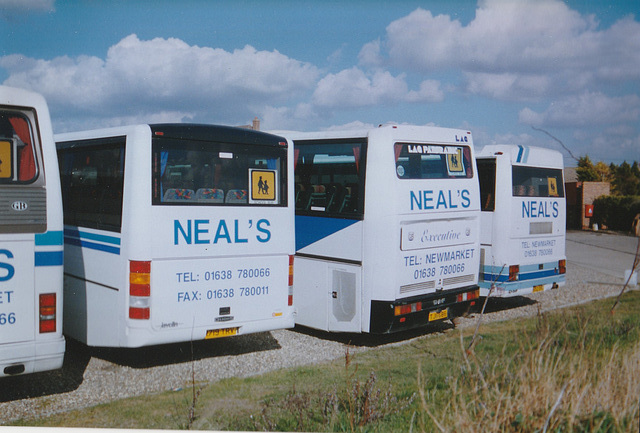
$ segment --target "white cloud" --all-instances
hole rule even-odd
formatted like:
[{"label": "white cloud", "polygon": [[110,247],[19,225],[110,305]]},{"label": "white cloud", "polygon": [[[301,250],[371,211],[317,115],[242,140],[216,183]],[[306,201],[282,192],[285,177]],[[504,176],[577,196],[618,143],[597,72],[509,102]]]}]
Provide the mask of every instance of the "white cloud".
[{"label": "white cloud", "polygon": [[156,38],[150,41],[140,41],[136,35],[130,35],[108,50],[107,67],[112,77],[119,79],[122,85],[131,88],[141,86],[146,95],[195,97],[200,100],[210,99],[221,100],[230,95],[242,94],[251,99],[269,97],[281,98],[291,92],[295,92],[312,87],[318,74],[316,68],[308,64],[291,59],[277,51],[258,51],[250,45],[232,52],[206,47],[190,46],[181,40],[173,38],[167,39]]},{"label": "white cloud", "polygon": [[105,60],[87,56],[55,58],[51,60],[33,59],[15,55],[0,57],[0,65],[10,73],[4,84],[32,89],[43,94],[53,107],[74,108],[83,115],[103,115],[116,118],[129,115],[133,119],[142,115],[152,117],[162,113],[188,113],[196,118],[217,121],[234,122],[234,115],[252,118],[257,108],[273,102],[286,102],[311,90],[317,81],[318,71],[313,65],[292,59],[276,51],[259,51],[250,46],[230,52],[220,49],[192,46],[176,38],[143,40],[131,34],[109,49]]},{"label": "white cloud", "polygon": [[421,83],[419,90],[409,90],[404,73],[394,77],[389,71],[376,70],[370,74],[356,67],[341,71],[336,74],[328,74],[320,80],[312,98],[314,104],[319,107],[326,108],[348,108],[392,104],[403,102],[438,102],[444,98],[444,94],[440,87],[439,82],[434,80],[426,80]]},{"label": "white cloud", "polygon": [[[158,112],[141,113],[137,115],[104,117],[102,116],[91,116],[83,118],[81,129],[86,130],[137,124],[170,123],[176,123],[189,122],[193,121],[195,113],[174,111],[162,111]],[[78,126],[77,121],[75,117],[66,117],[56,122],[56,133],[72,131],[78,131]]]},{"label": "white cloud", "polygon": [[418,9],[407,16],[393,22],[387,27],[387,49],[392,64],[422,71],[429,71],[448,66],[459,52],[460,34],[463,28],[459,21],[451,20],[449,16],[443,15],[433,16],[430,11],[426,11],[422,9]]},{"label": "white cloud", "polygon": [[569,127],[590,127],[596,125],[612,125],[629,122],[636,123],[640,120],[640,98],[637,94],[618,97],[610,97],[599,92],[584,92],[581,94],[564,98],[553,103],[544,112],[539,113],[527,107],[520,111],[519,118],[520,123],[534,126]]},{"label": "white cloud", "polygon": [[96,57],[82,56],[73,59],[65,56],[55,58],[51,61],[28,58],[18,55],[11,55],[0,58],[0,66],[8,70],[10,74],[4,84],[9,86],[20,87],[36,90],[44,95],[50,104],[59,104],[80,109],[89,109],[103,103],[108,93],[109,82],[104,61]]},{"label": "white cloud", "polygon": [[589,155],[593,161],[601,161],[612,162],[619,164],[626,160],[627,162],[640,161],[640,136],[637,132],[630,134],[625,133],[620,135],[613,132],[612,133],[608,127],[607,130],[589,134],[578,131],[575,138],[584,144],[579,155]]},{"label": "white cloud", "polygon": [[261,128],[265,130],[275,129],[282,130],[305,130],[308,124],[313,123],[317,123],[320,119],[320,114],[312,104],[306,103],[300,103],[293,107],[283,106],[278,107],[268,106],[264,107],[260,112],[260,116],[262,120],[261,124]]},{"label": "white cloud", "polygon": [[346,131],[357,130],[372,129],[378,126],[373,124],[367,123],[360,121],[355,121],[344,124],[338,125],[334,125],[324,129],[324,130],[329,131]]},{"label": "white cloud", "polygon": [[314,93],[313,100],[316,105],[323,107],[357,107],[368,106],[387,101],[396,101],[403,95],[407,93],[407,85],[402,76],[394,77],[388,72],[377,71],[371,77],[359,68],[354,67],[335,74],[329,74],[320,80]]},{"label": "white cloud", "polygon": [[416,91],[412,90],[408,92],[405,99],[409,102],[440,102],[444,100],[444,92],[441,88],[440,82],[435,80],[424,80],[420,85],[419,90]]},{"label": "white cloud", "polygon": [[510,144],[528,146],[533,146],[539,144],[538,142],[532,135],[525,133],[516,134],[512,133],[503,133],[501,134],[495,134],[491,140],[491,144]]},{"label": "white cloud", "polygon": [[19,16],[25,15],[31,13],[37,13],[54,12],[55,10],[54,3],[55,5],[55,0],[0,0],[0,18],[9,21],[14,19]]},{"label": "white cloud", "polygon": [[381,44],[380,39],[373,41],[366,44],[362,47],[358,55],[359,63],[366,66],[381,66],[383,62],[381,55]]},{"label": "white cloud", "polygon": [[529,99],[545,93],[553,86],[553,82],[549,76],[509,73],[502,73],[498,74],[490,73],[466,73],[467,85],[467,89],[470,93],[484,95],[496,99],[512,99],[516,94],[518,99]]},{"label": "white cloud", "polygon": [[50,11],[54,10],[55,0],[0,0],[0,11],[19,12],[25,12]]},{"label": "white cloud", "polygon": [[486,0],[479,3],[474,20],[465,25],[447,15],[434,15],[429,11],[418,9],[407,16],[393,22],[386,28],[386,37],[382,42],[377,40],[365,45],[360,54],[361,65],[379,66],[384,64],[388,67],[414,71],[425,75],[440,71],[459,70],[465,72],[469,92],[501,99],[525,99],[584,89],[600,80],[640,80],[640,24],[631,17],[621,19],[607,29],[601,29],[593,16],[583,16],[560,0],[530,0],[522,1]]}]

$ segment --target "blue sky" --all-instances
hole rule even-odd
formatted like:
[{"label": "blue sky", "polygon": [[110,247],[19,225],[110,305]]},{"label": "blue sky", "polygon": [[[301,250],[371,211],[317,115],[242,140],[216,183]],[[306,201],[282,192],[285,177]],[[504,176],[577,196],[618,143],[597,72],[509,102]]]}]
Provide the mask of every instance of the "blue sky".
[{"label": "blue sky", "polygon": [[477,147],[494,143],[534,145],[562,150],[567,165],[576,165],[570,154],[543,130],[562,142],[575,157],[589,155],[592,160],[618,163],[640,159],[640,0],[616,1],[582,0],[379,1],[199,0],[0,0],[0,83],[39,91],[48,99],[55,133],[134,123],[173,122],[198,122],[234,125],[249,124],[257,115],[264,129],[320,130],[372,126],[389,122],[471,129]]}]

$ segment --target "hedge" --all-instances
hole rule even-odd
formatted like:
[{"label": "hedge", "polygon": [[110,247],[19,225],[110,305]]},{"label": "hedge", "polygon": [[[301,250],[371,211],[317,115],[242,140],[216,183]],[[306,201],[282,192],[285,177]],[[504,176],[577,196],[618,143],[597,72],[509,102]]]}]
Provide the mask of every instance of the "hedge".
[{"label": "hedge", "polygon": [[628,232],[632,230],[632,223],[635,216],[640,213],[640,196],[601,196],[594,200],[594,208],[592,222],[597,223],[602,227],[606,227],[607,229]]}]

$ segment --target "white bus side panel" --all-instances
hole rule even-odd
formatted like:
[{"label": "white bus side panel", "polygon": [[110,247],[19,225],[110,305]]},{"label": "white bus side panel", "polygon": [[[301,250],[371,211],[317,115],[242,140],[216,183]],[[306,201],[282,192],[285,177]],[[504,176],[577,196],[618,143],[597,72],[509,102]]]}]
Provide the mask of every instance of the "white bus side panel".
[{"label": "white bus side panel", "polygon": [[2,325],[0,336],[0,343],[13,343],[34,340],[36,321],[36,309],[37,301],[34,297],[34,235],[27,235],[28,240],[14,241],[0,241],[0,317]]},{"label": "white bus side panel", "polygon": [[336,332],[362,332],[362,280],[362,266],[311,258],[296,256],[296,274],[304,277],[304,284],[296,284],[295,289],[297,317],[296,323],[304,326]]},{"label": "white bus side panel", "polygon": [[[29,224],[31,209],[38,214],[37,221],[43,224],[37,229],[18,234],[9,230],[0,235],[0,376],[50,370],[62,367],[66,342],[62,334],[62,267],[63,263],[62,242],[62,209],[57,162],[49,112],[46,102],[41,95],[20,89],[0,86],[0,105],[10,111],[18,111],[25,115],[33,129],[29,131],[32,135],[32,144],[35,150],[35,160],[38,164],[39,175],[29,185],[8,185],[0,191],[0,197],[6,206],[0,214],[4,224],[16,219],[20,224]],[[41,294],[56,294],[56,308],[55,331],[40,333],[39,303]]]},{"label": "white bus side panel", "polygon": [[110,346],[117,342],[121,320],[119,304],[123,302],[124,296],[122,289],[128,276],[112,270],[122,268],[121,239],[119,233],[65,226],[65,277],[64,282],[65,298],[64,316],[65,334],[93,346]]},{"label": "white bus side panel", "polygon": [[[312,243],[297,247],[297,253],[315,256],[330,257],[338,261],[342,260],[355,261],[359,262],[362,261],[362,251],[363,221],[331,219],[330,218],[302,217],[296,217],[296,218],[296,224],[303,227],[298,227],[299,232],[303,229],[305,224],[309,222],[314,225],[307,230],[312,233],[304,233],[304,236],[313,237]],[[349,223],[352,225],[342,228],[343,225]],[[300,245],[297,239],[297,245]],[[311,242],[310,238],[307,242]]]},{"label": "white bus side panel", "polygon": [[297,314],[296,319],[297,324],[330,331],[347,332],[362,332],[362,299],[363,295],[362,276],[362,249],[363,221],[296,216],[296,231],[300,234],[296,240],[298,254],[295,259],[294,296]]}]

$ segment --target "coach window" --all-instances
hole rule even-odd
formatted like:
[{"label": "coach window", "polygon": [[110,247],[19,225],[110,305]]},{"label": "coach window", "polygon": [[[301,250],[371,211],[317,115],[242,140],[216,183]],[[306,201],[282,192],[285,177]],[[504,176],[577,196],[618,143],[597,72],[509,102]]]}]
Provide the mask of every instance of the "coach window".
[{"label": "coach window", "polygon": [[0,110],[0,183],[29,183],[35,180],[38,172],[37,168],[34,141],[34,136],[31,123],[27,117],[18,111]]}]

